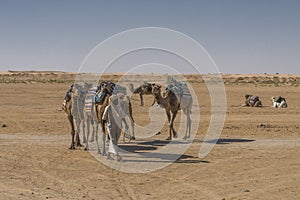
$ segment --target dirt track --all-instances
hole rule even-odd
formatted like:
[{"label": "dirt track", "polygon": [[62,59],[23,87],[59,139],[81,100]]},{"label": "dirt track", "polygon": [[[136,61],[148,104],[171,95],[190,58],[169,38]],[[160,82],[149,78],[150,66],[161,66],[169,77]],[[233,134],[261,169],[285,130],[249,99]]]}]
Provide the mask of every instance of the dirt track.
[{"label": "dirt track", "polygon": [[[201,99],[199,103],[201,110],[201,121],[196,140],[182,158],[164,169],[144,174],[132,174],[116,171],[102,164],[82,148],[72,151],[68,150],[70,143],[70,131],[65,114],[61,110],[62,99],[69,85],[65,83],[35,83],[31,84],[19,83],[0,83],[0,125],[4,124],[8,127],[0,127],[0,144],[1,148],[0,159],[0,199],[151,199],[296,199],[300,199],[300,116],[299,87],[295,86],[280,85],[276,87],[253,84],[226,84],[227,104],[227,116],[221,138],[213,150],[208,156],[201,160],[197,156],[201,142],[207,130],[210,118],[209,95],[204,84],[194,88]],[[152,99],[149,95],[145,100],[145,107],[140,107],[136,97],[132,100],[135,118],[138,124],[145,125],[149,121],[148,110]],[[246,92],[259,95],[265,107],[261,108],[243,108],[238,106],[243,102],[243,96]],[[270,97],[280,95],[286,97],[289,105],[288,109],[277,109],[271,108]],[[167,125],[155,139],[162,140],[167,137]],[[133,145],[141,145],[141,141],[135,141]],[[266,126],[259,126],[262,122]]]}]

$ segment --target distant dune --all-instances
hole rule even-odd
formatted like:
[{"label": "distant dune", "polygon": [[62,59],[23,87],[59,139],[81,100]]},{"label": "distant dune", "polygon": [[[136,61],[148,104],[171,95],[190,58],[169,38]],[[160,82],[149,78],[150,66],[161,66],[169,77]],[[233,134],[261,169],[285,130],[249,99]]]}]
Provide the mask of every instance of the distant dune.
[{"label": "distant dune", "polygon": [[[0,72],[0,83],[69,83],[74,82],[75,79],[79,77],[83,79],[89,80],[90,78],[94,79],[98,79],[98,77],[104,80],[118,81],[123,75],[121,73],[111,74],[107,74],[99,75],[101,74],[82,73],[82,74],[70,72],[54,71],[16,71],[10,70]],[[292,86],[300,86],[300,74],[222,74],[224,84],[229,85],[251,84],[255,85]],[[185,79],[191,82],[204,82],[201,75],[193,74],[187,74],[183,75]],[[126,75],[125,81],[141,80],[147,75],[137,74]],[[158,75],[148,75],[150,77],[155,77],[152,81],[159,80],[167,80],[168,75],[164,74]],[[182,79],[182,75],[174,75],[173,77],[177,79]],[[210,79],[214,79],[212,75],[202,75],[208,77],[210,81]]]}]

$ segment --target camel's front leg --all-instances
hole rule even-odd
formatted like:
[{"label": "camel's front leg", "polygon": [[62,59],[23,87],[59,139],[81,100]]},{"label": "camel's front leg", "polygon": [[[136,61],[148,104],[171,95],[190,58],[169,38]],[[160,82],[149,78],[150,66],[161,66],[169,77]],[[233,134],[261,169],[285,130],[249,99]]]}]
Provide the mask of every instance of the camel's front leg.
[{"label": "camel's front leg", "polygon": [[169,138],[168,136],[167,140],[171,140],[172,138],[172,130],[170,121],[171,119],[171,115],[169,110],[166,110],[166,113],[169,124]]},{"label": "camel's front leg", "polygon": [[70,123],[71,127],[71,137],[72,135],[71,145],[69,149],[75,149],[75,140],[74,142],[75,136],[75,130],[73,116],[72,115],[68,115],[68,119]]},{"label": "camel's front leg", "polygon": [[[94,125],[92,126],[97,126],[95,128],[95,138],[98,152],[96,153],[101,154],[100,145],[99,147],[98,133],[98,126],[99,124],[95,121],[94,120]],[[93,128],[93,136],[94,134],[94,127]]]},{"label": "camel's front leg", "polygon": [[92,116],[90,121],[92,126],[93,131],[92,129],[92,135],[90,139],[88,140],[91,142],[93,142],[95,138],[95,131],[97,135],[98,129],[98,125],[96,121],[95,122]]},{"label": "camel's front leg", "polygon": [[83,120],[81,120],[82,127],[83,137],[83,143],[86,143],[87,139],[85,132],[85,124],[86,122],[84,118]]},{"label": "camel's front leg", "polygon": [[175,118],[176,118],[177,112],[178,111],[173,112],[170,124],[170,135],[172,131],[173,133],[173,138],[177,138],[177,133],[174,128],[173,126]]},{"label": "camel's front leg", "polygon": [[144,104],[143,99],[143,95],[142,94],[138,94],[140,95],[140,102],[141,104],[139,105],[143,106]]},{"label": "camel's front leg", "polygon": [[130,123],[131,123],[132,132],[132,136],[131,139],[133,140],[137,139],[135,137],[134,125],[134,121],[132,119]]},{"label": "camel's front leg", "polygon": [[190,112],[188,111],[186,115],[187,115],[187,124],[185,137],[183,139],[191,138],[190,137],[191,125],[191,121]]},{"label": "camel's front leg", "polygon": [[81,121],[80,120],[76,120],[76,125],[77,129],[75,134],[76,134],[75,142],[76,146],[81,147],[82,147],[81,142],[80,144],[80,139],[79,135],[80,131],[80,125]]},{"label": "camel's front leg", "polygon": [[86,145],[85,149],[86,151],[89,150],[89,140],[90,126],[90,117],[88,116],[87,115],[85,120],[87,124],[87,136],[85,137],[87,137],[85,141]]},{"label": "camel's front leg", "polygon": [[153,97],[153,101],[151,105],[152,107],[154,105],[156,101],[155,97]]},{"label": "camel's front leg", "polygon": [[106,140],[105,125],[105,121],[103,120],[101,124],[102,126],[102,146],[103,144],[102,149],[102,156],[106,156]]}]

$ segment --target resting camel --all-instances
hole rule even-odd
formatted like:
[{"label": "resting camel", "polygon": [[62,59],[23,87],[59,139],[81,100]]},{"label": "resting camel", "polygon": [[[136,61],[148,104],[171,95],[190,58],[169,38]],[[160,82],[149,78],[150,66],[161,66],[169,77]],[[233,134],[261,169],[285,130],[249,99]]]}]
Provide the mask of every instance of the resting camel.
[{"label": "resting camel", "polygon": [[272,105],[272,107],[277,108],[277,107],[282,108],[287,108],[288,106],[285,98],[280,96],[276,99],[275,97],[271,97]]},{"label": "resting camel", "polygon": [[[161,86],[159,85],[154,85],[152,91],[152,93],[154,97],[158,104],[164,108],[166,112],[169,124],[169,138],[168,136],[167,140],[171,140],[172,138],[172,132],[175,139],[177,137],[177,133],[174,129],[173,124],[176,117],[177,113],[181,108],[187,117],[187,124],[186,133],[184,137],[184,139],[188,138],[190,137],[191,123],[191,119],[190,117],[193,101],[191,96],[183,96],[179,99],[177,98],[175,94],[172,90],[168,90],[165,94],[165,97],[162,96],[161,91]],[[171,115],[172,112],[172,117]]]},{"label": "resting camel", "polygon": [[[79,86],[78,85],[74,85],[72,84],[65,97],[64,100],[62,107],[62,108],[66,113],[68,117],[69,122],[71,127],[71,137],[72,135],[71,145],[69,149],[75,149],[75,145],[78,146],[82,146],[80,142],[79,133],[79,129],[81,121],[79,114],[78,109],[74,109],[74,106],[76,102],[77,104],[80,98],[80,97],[76,96],[78,95]],[[75,129],[75,125],[74,120],[75,118],[76,126],[76,132]],[[76,134],[76,139],[75,137]]]},{"label": "resting camel", "polygon": [[247,94],[245,96],[245,100],[246,98],[244,105],[243,103],[242,107],[262,107],[262,103],[259,98],[260,97],[256,96]]},{"label": "resting camel", "polygon": [[[134,89],[133,84],[131,83],[129,84],[129,88],[132,93],[135,94],[139,94],[140,98],[140,105],[143,106],[144,104],[143,99],[143,95],[151,95],[152,93],[152,89],[155,84],[153,84],[145,82],[145,83]],[[154,99],[152,104],[150,105],[153,106],[155,102],[155,99]]]},{"label": "resting camel", "polygon": [[[105,96],[102,97],[102,101],[98,102],[95,102],[96,112],[98,123],[101,124],[102,136],[102,143],[103,145],[102,150],[102,154],[103,156],[106,155],[105,144],[106,140],[106,136],[107,134],[105,130],[105,125],[102,120],[103,114],[106,107],[110,104],[109,99],[109,98],[112,94],[114,89],[113,87],[115,87],[109,82],[101,82],[99,89],[96,94],[101,93]],[[127,108],[125,109],[124,110],[125,114],[129,114],[132,124],[132,129],[134,121],[132,115],[132,109],[130,101],[128,96],[126,94],[123,101],[122,99],[121,107]],[[133,137],[130,139],[135,139],[133,134]],[[123,107],[122,105],[123,103]]]}]

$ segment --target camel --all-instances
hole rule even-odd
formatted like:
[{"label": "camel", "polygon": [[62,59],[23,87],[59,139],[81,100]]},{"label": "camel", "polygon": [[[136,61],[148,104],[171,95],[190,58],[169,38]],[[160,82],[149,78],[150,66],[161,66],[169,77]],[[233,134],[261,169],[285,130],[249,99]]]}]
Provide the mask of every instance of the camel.
[{"label": "camel", "polygon": [[[130,142],[130,140],[135,140],[134,125],[134,121],[132,111],[132,107],[131,102],[129,96],[125,95],[121,93],[119,93],[118,95],[117,93],[118,99],[118,103],[124,112],[124,114],[122,118],[122,121],[125,125],[125,130],[123,140],[123,142],[125,142],[125,138],[128,138]],[[128,116],[130,121],[130,124],[132,132],[132,136],[128,134],[129,127],[126,121],[126,116]]]},{"label": "camel", "polygon": [[[106,155],[105,144],[106,140],[106,136],[107,134],[105,130],[105,124],[102,119],[105,108],[110,104],[109,98],[112,94],[114,90],[115,84],[114,84],[110,82],[101,82],[101,83],[97,92],[98,96],[99,94],[103,95],[102,98],[103,99],[99,102],[95,102],[96,112],[98,123],[101,124],[102,136],[102,141],[103,145],[102,150],[102,154],[103,156]],[[127,108],[125,109],[124,110],[125,114],[129,114],[132,124],[132,129],[134,121],[132,115],[132,107],[128,96],[126,94],[123,98],[121,105],[122,108]],[[125,120],[121,119],[126,123],[125,126],[127,125],[128,126]],[[133,133],[133,137],[130,139],[135,139]]]},{"label": "camel", "polygon": [[[109,98],[113,89],[111,89],[109,83],[107,82],[102,82],[98,87],[97,94],[102,93],[103,95],[102,100],[99,102],[95,102],[96,114],[98,122],[101,126],[102,134],[102,143],[103,145],[102,150],[102,154],[103,156],[106,155],[105,148],[106,133],[105,129],[105,125],[106,124],[102,123],[102,119],[105,108],[109,105]],[[100,151],[97,152],[100,153]]]},{"label": "camel", "polygon": [[[77,105],[81,103],[82,101],[83,95],[82,91],[79,91],[82,89],[81,86],[72,84],[65,97],[63,102],[62,109],[66,112],[71,128],[71,137],[72,135],[71,145],[69,149],[75,149],[75,145],[80,147],[83,145],[81,145],[79,136],[80,128],[79,128],[82,121],[81,118],[84,114],[80,112],[81,108],[78,113],[78,109],[74,109],[74,105],[77,104]],[[76,123],[76,131],[75,128],[75,121]]]},{"label": "camel", "polygon": [[73,109],[75,120],[77,132],[80,133],[80,127],[82,124],[83,142],[84,143],[86,143],[87,138],[86,140],[85,127],[85,109],[84,111],[85,103],[85,98],[89,88],[90,87],[89,84],[85,83],[83,87],[81,85],[75,84],[75,94],[73,97],[74,105],[76,105],[76,109]]},{"label": "camel", "polygon": [[262,107],[262,103],[259,98],[258,96],[250,95],[246,94],[245,97],[246,101],[245,99],[245,103],[241,106],[244,107]]},{"label": "camel", "polygon": [[[129,88],[132,93],[135,94],[139,94],[140,98],[140,106],[143,106],[144,104],[143,99],[143,95],[151,95],[152,93],[152,89],[155,84],[153,84],[145,82],[145,83],[134,89],[133,84],[131,83],[129,84]],[[154,99],[152,104],[150,105],[153,106],[155,102],[155,99]]]},{"label": "camel", "polygon": [[[98,122],[96,114],[96,112],[94,104],[94,100],[97,88],[98,87],[91,87],[91,85],[89,85],[89,89],[86,95],[84,109],[85,121],[87,128],[87,140],[89,141],[84,142],[86,143],[85,151],[89,149],[89,142],[93,142],[95,137],[98,146],[99,148],[98,141]],[[91,138],[89,139],[90,129],[91,124],[93,129]]]},{"label": "camel", "polygon": [[[164,108],[168,119],[169,125],[169,138],[168,136],[167,140],[171,140],[172,138],[172,132],[173,134],[173,138],[177,138],[177,134],[174,129],[173,124],[176,117],[177,113],[181,108],[187,117],[187,123],[186,132],[184,138],[185,139],[190,138],[191,123],[191,119],[190,117],[193,101],[191,96],[187,96],[185,95],[180,98],[181,99],[177,98],[176,94],[171,90],[167,90],[164,97],[162,96],[161,91],[161,86],[159,85],[154,85],[152,89],[152,93],[156,101],[160,106]],[[172,117],[171,115],[172,112]]]},{"label": "camel", "polygon": [[272,107],[277,108],[277,107],[282,108],[287,108],[288,106],[286,101],[285,98],[284,98],[280,96],[276,99],[275,97],[271,97],[272,105]]}]

